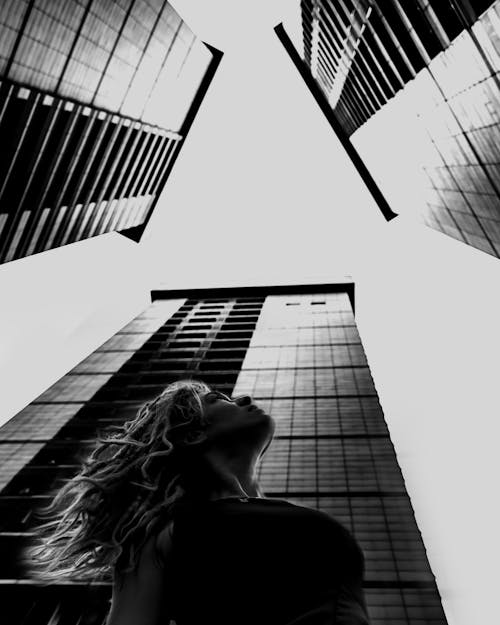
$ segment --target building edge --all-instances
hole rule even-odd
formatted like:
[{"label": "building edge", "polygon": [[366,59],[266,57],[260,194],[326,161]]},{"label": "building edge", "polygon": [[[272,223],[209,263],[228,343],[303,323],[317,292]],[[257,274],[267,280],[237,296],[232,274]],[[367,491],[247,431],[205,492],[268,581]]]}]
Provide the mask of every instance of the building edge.
[{"label": "building edge", "polygon": [[273,29],[301,76],[349,157],[354,165],[378,206],[387,221],[389,221],[398,216],[392,209],[359,154],[350,141],[346,133],[337,119],[320,88],[316,83],[285,30],[282,22]]},{"label": "building edge", "polygon": [[340,279],[330,283],[319,283],[280,285],[258,286],[210,287],[206,287],[186,289],[174,289],[160,288],[151,290],[151,301],[166,299],[183,298],[224,297],[237,297],[288,294],[306,294],[322,292],[328,293],[341,292],[346,292],[348,296],[354,315],[355,313],[355,283],[351,280],[347,280],[343,281]]}]

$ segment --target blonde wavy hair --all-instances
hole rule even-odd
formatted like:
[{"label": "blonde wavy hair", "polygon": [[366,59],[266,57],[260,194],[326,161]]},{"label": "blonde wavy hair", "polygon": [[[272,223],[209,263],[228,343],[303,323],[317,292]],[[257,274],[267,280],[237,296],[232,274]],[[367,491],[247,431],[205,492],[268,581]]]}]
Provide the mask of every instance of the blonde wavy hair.
[{"label": "blonde wavy hair", "polygon": [[48,507],[39,511],[38,516],[46,521],[36,529],[36,537],[25,554],[33,576],[43,581],[73,578],[111,581],[115,566],[121,572],[133,570],[137,564],[140,550],[161,519],[168,518],[174,504],[190,497],[189,468],[193,466],[190,448],[203,443],[203,431],[206,424],[203,415],[202,397],[211,390],[204,382],[191,380],[183,380],[169,384],[157,398],[144,404],[133,419],[119,426],[111,426],[97,440],[95,448],[83,463],[80,471],[59,490]]}]

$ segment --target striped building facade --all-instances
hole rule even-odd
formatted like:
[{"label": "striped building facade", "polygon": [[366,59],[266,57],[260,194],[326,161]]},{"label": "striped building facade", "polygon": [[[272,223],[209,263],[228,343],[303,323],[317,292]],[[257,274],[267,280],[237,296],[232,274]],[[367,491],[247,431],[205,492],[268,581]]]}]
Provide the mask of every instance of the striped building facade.
[{"label": "striped building facade", "polygon": [[274,417],[277,425],[274,439],[259,468],[259,478],[265,494],[326,511],[351,530],[363,548],[366,563],[365,592],[373,625],[445,625],[446,621],[435,582],[409,500],[359,336],[353,312],[353,283],[346,282],[333,285],[234,289],[182,292],[153,291],[153,304],[0,429],[0,456],[3,468],[0,495],[0,547],[4,556],[0,565],[0,593],[2,604],[14,615],[10,623],[102,625],[109,606],[110,588],[103,583],[81,584],[75,582],[40,588],[19,565],[19,555],[32,527],[34,507],[47,501],[49,492],[73,474],[100,427],[132,418],[142,403],[158,394],[168,382],[189,377],[203,380],[216,389],[234,396],[248,393]]},{"label": "striped building facade", "polygon": [[136,238],[147,222],[221,56],[200,41],[166,0],[4,0],[0,6],[0,205],[0,262],[6,262],[111,231],[125,231],[134,227]]},{"label": "striped building facade", "polygon": [[394,212],[406,215],[454,238],[495,256],[500,256],[500,65],[500,1],[485,0],[302,0],[303,60],[345,135],[349,138]]}]

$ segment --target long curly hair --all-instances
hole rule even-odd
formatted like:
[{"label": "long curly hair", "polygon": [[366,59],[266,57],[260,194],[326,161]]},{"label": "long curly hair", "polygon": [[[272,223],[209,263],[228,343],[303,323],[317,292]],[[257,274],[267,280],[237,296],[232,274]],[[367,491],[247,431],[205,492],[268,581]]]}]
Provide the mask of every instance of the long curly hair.
[{"label": "long curly hair", "polygon": [[115,568],[121,572],[133,570],[137,564],[140,550],[159,522],[168,518],[174,503],[190,498],[190,481],[189,470],[193,468],[193,447],[203,443],[203,431],[206,424],[203,415],[202,397],[211,390],[203,381],[183,380],[169,384],[157,398],[144,404],[133,419],[121,425],[108,427],[97,440],[95,448],[83,463],[80,471],[59,490],[48,507],[38,511],[38,517],[46,521],[37,528],[35,541],[30,545],[26,559],[30,561],[32,575],[43,581],[77,578],[110,581]]}]

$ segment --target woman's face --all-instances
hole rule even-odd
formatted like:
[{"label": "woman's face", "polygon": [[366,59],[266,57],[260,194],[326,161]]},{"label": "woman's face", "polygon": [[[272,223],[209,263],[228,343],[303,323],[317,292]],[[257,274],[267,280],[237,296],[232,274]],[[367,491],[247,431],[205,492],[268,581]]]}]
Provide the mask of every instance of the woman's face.
[{"label": "woman's face", "polygon": [[272,440],[275,428],[275,423],[272,417],[254,403],[249,395],[244,395],[231,399],[224,394],[217,391],[210,391],[204,395],[202,399],[204,410],[203,416],[206,423],[206,432],[208,440],[214,441],[231,440],[241,442],[247,442],[255,447],[255,451],[260,455]]}]

